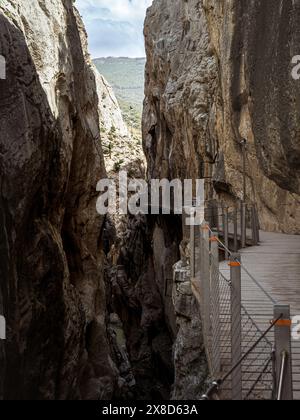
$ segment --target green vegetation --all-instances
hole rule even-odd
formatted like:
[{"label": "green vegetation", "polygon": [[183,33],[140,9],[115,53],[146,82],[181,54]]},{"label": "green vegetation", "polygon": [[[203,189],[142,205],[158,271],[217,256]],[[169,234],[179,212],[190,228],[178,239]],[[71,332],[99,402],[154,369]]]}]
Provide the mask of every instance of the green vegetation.
[{"label": "green vegetation", "polygon": [[116,129],[114,126],[112,126],[110,132],[108,133],[108,137],[110,141],[112,141],[116,139],[117,138]]},{"label": "green vegetation", "polygon": [[124,162],[124,159],[119,159],[118,161],[114,163],[114,170],[115,172],[119,172],[121,169]]},{"label": "green vegetation", "polygon": [[116,95],[125,120],[129,127],[130,127],[140,130],[144,93],[144,84],[145,58],[130,58],[122,57],[118,58],[112,57],[100,58],[94,60],[95,65],[99,71],[107,80],[112,86]]}]

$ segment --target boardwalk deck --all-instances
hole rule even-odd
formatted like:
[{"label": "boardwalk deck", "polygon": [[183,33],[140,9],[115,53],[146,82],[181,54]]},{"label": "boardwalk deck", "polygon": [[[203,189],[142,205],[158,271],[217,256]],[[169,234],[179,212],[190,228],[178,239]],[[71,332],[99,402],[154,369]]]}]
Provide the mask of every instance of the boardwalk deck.
[{"label": "boardwalk deck", "polygon": [[[300,236],[261,232],[261,242],[260,246],[249,248],[242,251],[242,263],[272,298],[281,304],[290,304],[292,316],[300,315]],[[273,306],[271,301],[267,295],[263,294],[261,290],[253,281],[245,271],[242,275],[242,298],[243,304],[262,330],[266,330],[273,315]],[[294,396],[295,400],[300,400],[300,341],[293,341],[292,347],[293,353],[293,374]],[[220,270],[226,278],[229,278],[229,268],[226,262],[220,263]]]}]

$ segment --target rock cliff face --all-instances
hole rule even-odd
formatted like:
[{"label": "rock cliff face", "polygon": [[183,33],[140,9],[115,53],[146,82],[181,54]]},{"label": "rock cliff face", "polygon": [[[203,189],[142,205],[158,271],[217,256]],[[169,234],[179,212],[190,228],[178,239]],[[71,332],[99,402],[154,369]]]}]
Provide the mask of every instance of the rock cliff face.
[{"label": "rock cliff face", "polygon": [[1,193],[0,198],[0,313],[7,317],[7,341],[0,343],[0,399],[42,399],[111,398],[117,388],[119,376],[111,357],[106,328],[106,300],[103,276],[103,256],[101,245],[102,218],[97,215],[95,208],[97,196],[95,186],[105,172],[100,141],[98,100],[95,75],[86,51],[86,39],[82,24],[71,0],[16,1],[2,0],[0,7],[0,53],[6,57],[7,79],[0,81],[0,123],[1,127],[0,148]]},{"label": "rock cliff face", "polygon": [[94,68],[96,76],[97,90],[99,101],[100,129],[101,133],[101,138],[107,172],[112,173],[117,172],[122,169],[129,169],[129,165],[136,168],[144,165],[144,157],[141,142],[137,142],[135,138],[131,135],[123,118],[122,113],[115,95],[113,89],[101,74],[100,75],[95,66]]},{"label": "rock cliff face", "polygon": [[[116,260],[115,266],[108,276],[111,284],[111,297],[110,306],[112,311],[117,312],[123,324],[134,377],[138,385],[135,390],[135,397],[144,400],[169,400],[174,377],[172,346],[177,332],[174,317],[174,311],[172,303],[172,265],[179,259],[178,246],[181,236],[180,229],[176,230],[177,225],[176,220],[170,219],[141,216],[139,217],[129,217],[125,234],[121,236],[117,249],[119,254],[111,257]],[[155,243],[151,238],[156,237]]]},{"label": "rock cliff face", "polygon": [[[143,144],[148,163],[148,178],[206,178],[206,197],[219,199],[231,205],[243,197],[243,138],[247,138],[246,165],[247,201],[257,203],[262,228],[269,230],[300,233],[300,130],[299,120],[300,83],[292,78],[292,57],[298,54],[299,36],[300,1],[258,0],[227,0],[155,0],[148,10],[144,29],[147,55],[144,111],[143,116]],[[201,324],[187,281],[175,282],[173,289],[173,310],[178,330],[173,349],[175,373],[175,381],[172,396],[177,399],[200,398],[207,373],[201,333]],[[170,269],[170,261],[163,260],[163,271]],[[158,247],[155,233],[152,240],[154,250]]]},{"label": "rock cliff face", "polygon": [[172,395],[172,399],[177,400],[199,400],[206,391],[209,372],[203,340],[203,333],[199,307],[191,288],[191,273],[188,265],[180,261],[174,267],[174,284],[172,293],[178,331],[173,349],[175,378]]},{"label": "rock cliff face", "polygon": [[298,48],[300,33],[299,26],[300,2],[272,0],[264,1],[231,0],[224,2],[216,0],[154,0],[152,7],[148,11],[145,26],[145,34],[147,54],[146,83],[146,96],[143,121],[144,146],[149,164],[149,174],[153,177],[212,177],[211,182],[207,181],[207,196],[216,196],[230,203],[242,198],[243,172],[241,139],[247,138],[247,200],[257,202],[262,228],[300,234],[300,163],[300,135],[299,116],[300,84],[291,77],[292,57],[299,54]]},{"label": "rock cliff face", "polygon": [[[174,375],[174,369],[172,347],[177,331],[172,300],[172,290],[173,280],[172,265],[179,260],[179,252],[178,245],[182,238],[181,221],[174,217],[115,215],[107,218],[103,230],[103,234],[108,263],[105,277],[107,288],[107,305],[109,313],[115,318],[117,313],[125,340],[118,340],[120,349],[125,348],[130,360],[130,376],[123,374],[123,362],[120,366],[120,372],[130,388],[131,395],[138,399],[147,400],[166,400],[170,398]],[[135,159],[127,169],[137,178],[143,178],[144,174],[135,167]],[[120,335],[120,329],[113,328],[118,338]],[[115,179],[118,175],[114,173],[110,175]]]},{"label": "rock cliff face", "polygon": [[[143,177],[143,163],[138,145],[132,144],[113,92],[101,75],[96,73],[87,52],[86,33],[72,0],[2,0],[0,6],[0,52],[6,59],[7,78],[0,81],[0,315],[4,314],[7,321],[7,341],[0,341],[0,399],[110,399],[114,397],[167,399],[172,395],[176,399],[199,398],[207,373],[199,315],[187,279],[173,280],[173,266],[184,252],[182,240],[186,235],[179,217],[169,216],[126,218],[106,221],[96,213],[96,183],[106,175],[100,136],[101,128],[109,172],[115,176],[119,168],[132,170],[132,176]],[[262,228],[300,233],[300,133],[299,120],[300,84],[291,78],[291,58],[298,54],[300,1],[250,0],[155,0],[148,12],[145,27],[147,55],[146,94],[143,121],[144,148],[148,162],[148,178],[207,178],[207,197],[218,197],[231,203],[242,197],[242,138],[247,137],[247,199],[258,203]],[[125,149],[129,157],[122,159]]]},{"label": "rock cliff face", "polygon": [[130,133],[123,117],[118,101],[112,88],[104,77],[98,71],[93,63],[93,67],[96,77],[97,93],[99,100],[99,108],[101,140],[105,161],[106,168],[109,175],[113,175],[117,173],[121,170],[127,170],[130,175],[144,178],[145,157],[140,139]]}]

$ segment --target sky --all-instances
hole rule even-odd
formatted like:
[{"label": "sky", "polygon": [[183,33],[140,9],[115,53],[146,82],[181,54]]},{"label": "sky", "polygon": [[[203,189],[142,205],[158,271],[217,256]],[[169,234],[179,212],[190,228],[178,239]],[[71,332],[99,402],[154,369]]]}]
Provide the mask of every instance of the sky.
[{"label": "sky", "polygon": [[152,0],[76,0],[76,7],[78,8],[83,19],[89,36],[89,49],[93,58],[112,56],[145,57],[143,33],[143,26],[146,10],[152,3]]}]

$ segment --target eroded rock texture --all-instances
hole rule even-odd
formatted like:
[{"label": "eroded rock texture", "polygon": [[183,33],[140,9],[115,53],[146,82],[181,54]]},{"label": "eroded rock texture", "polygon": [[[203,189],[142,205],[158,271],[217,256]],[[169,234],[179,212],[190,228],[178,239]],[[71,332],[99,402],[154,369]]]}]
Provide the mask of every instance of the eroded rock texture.
[{"label": "eroded rock texture", "polygon": [[[101,138],[106,168],[109,175],[113,175],[117,173],[121,170],[127,170],[131,177],[136,176],[136,171],[140,172],[145,165],[145,159],[141,141],[131,134],[123,118],[122,113],[115,95],[113,89],[101,74],[100,75],[95,66],[94,68],[96,76],[97,92],[99,99],[99,104],[100,126]],[[137,177],[144,178],[144,172]]]},{"label": "eroded rock texture", "polygon": [[146,94],[143,129],[144,146],[149,164],[149,174],[153,177],[212,177],[212,181],[207,181],[207,196],[216,196],[231,204],[242,197],[242,148],[240,144],[242,137],[247,138],[247,200],[257,202],[262,227],[270,230],[300,233],[300,203],[299,169],[300,148],[299,116],[300,84],[291,77],[292,57],[298,54],[300,1],[260,0],[250,1],[230,0],[225,2],[216,0],[155,0],[147,15],[145,29],[147,56],[146,83]]},{"label": "eroded rock texture", "polygon": [[172,348],[177,332],[172,294],[173,280],[172,265],[180,259],[178,245],[182,238],[181,221],[171,216],[141,216],[128,218],[126,231],[120,238],[116,247],[111,250],[109,257],[112,261],[113,268],[107,274],[111,298],[109,302],[109,311],[118,313],[124,329],[132,370],[137,386],[132,389],[136,399],[143,399],[166,400],[170,399],[172,386],[174,381],[174,361]]},{"label": "eroded rock texture", "polygon": [[198,302],[196,300],[192,291],[191,280],[191,275],[189,266],[180,261],[174,267],[174,282],[172,294],[178,329],[173,351],[174,357],[175,378],[172,395],[172,399],[177,400],[199,400],[207,390],[207,381],[209,374],[208,367],[203,339],[203,333]]},{"label": "eroded rock texture", "polygon": [[0,48],[7,61],[7,80],[0,80],[0,170],[1,174],[0,217],[0,312],[6,315],[8,338],[4,345],[1,341],[0,399],[67,399],[112,398],[117,387],[118,373],[111,358],[105,323],[106,305],[103,275],[103,261],[100,238],[103,221],[96,213],[96,183],[105,173],[100,142],[98,104],[95,76],[87,55],[82,24],[71,0],[15,1],[2,0],[0,7]]},{"label": "eroded rock texture", "polygon": [[[148,178],[206,178],[206,198],[217,198],[231,205],[243,197],[243,165],[241,139],[247,138],[247,201],[257,203],[262,228],[277,231],[300,233],[300,145],[299,116],[300,84],[291,77],[292,57],[298,54],[299,38],[300,1],[260,0],[227,0],[155,0],[148,10],[144,29],[147,55],[145,95],[143,122],[143,141],[148,164]],[[173,287],[173,299],[178,331],[174,345],[175,382],[172,396],[179,399],[199,398],[207,374],[201,334],[201,323],[189,292],[188,281]],[[154,250],[157,238],[154,233],[153,238]]]}]

